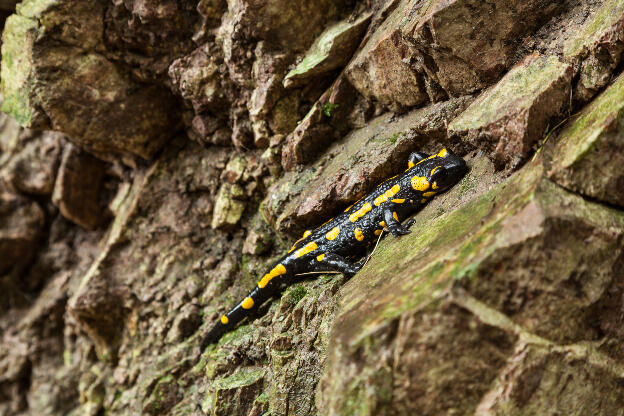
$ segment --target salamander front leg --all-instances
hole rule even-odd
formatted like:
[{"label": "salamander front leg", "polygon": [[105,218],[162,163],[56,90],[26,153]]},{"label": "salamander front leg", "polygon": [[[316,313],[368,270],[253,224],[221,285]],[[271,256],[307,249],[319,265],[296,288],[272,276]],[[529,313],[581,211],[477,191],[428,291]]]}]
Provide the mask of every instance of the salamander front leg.
[{"label": "salamander front leg", "polygon": [[397,237],[411,233],[411,231],[406,227],[402,226],[398,219],[396,212],[390,208],[386,208],[383,213],[385,222],[387,227],[393,235],[393,236]]},{"label": "salamander front leg", "polygon": [[314,262],[313,268],[317,271],[334,271],[339,272],[345,275],[345,277],[349,278],[356,274],[363,266],[365,262],[365,258],[356,263],[351,263],[343,257],[333,253],[325,253],[322,260]]}]

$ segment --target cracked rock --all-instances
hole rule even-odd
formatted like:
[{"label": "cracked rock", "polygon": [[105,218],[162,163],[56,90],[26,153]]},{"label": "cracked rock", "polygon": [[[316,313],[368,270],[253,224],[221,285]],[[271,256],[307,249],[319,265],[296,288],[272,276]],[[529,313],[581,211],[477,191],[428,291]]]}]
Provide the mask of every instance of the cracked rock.
[{"label": "cracked rock", "polygon": [[597,200],[616,205],[624,206],[624,142],[624,75],[621,75],[613,84],[590,104],[561,132],[551,153],[552,163],[549,172],[551,178],[566,188]]},{"label": "cracked rock", "polygon": [[448,129],[450,135],[458,137],[487,152],[499,167],[506,166],[517,166],[519,162],[525,160],[535,145],[543,136],[547,127],[552,120],[562,117],[569,104],[570,86],[573,73],[572,68],[555,57],[542,57],[533,55],[510,71],[500,82],[476,99],[467,110],[449,124]]}]

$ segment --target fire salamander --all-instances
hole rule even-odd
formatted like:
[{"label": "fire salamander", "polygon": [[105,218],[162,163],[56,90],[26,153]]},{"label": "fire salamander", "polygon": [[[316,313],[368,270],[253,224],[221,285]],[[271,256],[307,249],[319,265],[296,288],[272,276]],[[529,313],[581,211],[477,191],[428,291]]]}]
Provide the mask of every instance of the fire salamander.
[{"label": "fire salamander", "polygon": [[204,339],[201,346],[202,351],[210,344],[217,341],[225,332],[233,328],[286,285],[296,280],[296,276],[309,272],[338,271],[349,278],[359,271],[366,259],[353,263],[367,253],[366,248],[376,241],[385,228],[396,237],[410,233],[409,222],[404,227],[400,222],[423,207],[431,198],[455,185],[468,171],[465,161],[446,149],[442,149],[439,153],[429,156],[419,152],[412,153],[409,158],[407,171],[385,181],[372,192],[348,208],[342,213],[314,230],[305,231],[302,238],[269,270],[260,279],[257,284],[242,301],[221,317]]}]

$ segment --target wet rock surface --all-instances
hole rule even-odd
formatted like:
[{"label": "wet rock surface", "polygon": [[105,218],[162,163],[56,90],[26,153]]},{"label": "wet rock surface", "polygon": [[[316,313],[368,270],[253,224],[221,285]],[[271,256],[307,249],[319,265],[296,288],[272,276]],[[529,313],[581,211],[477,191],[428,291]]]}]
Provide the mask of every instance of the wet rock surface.
[{"label": "wet rock surface", "polygon": [[557,124],[558,119],[562,118],[569,108],[569,103],[573,71],[569,65],[562,63],[554,55],[549,58],[531,55],[503,77],[496,86],[482,93],[469,108],[449,124],[449,134],[487,152],[500,167],[512,164],[517,165],[527,157],[532,149],[543,136],[548,126]]},{"label": "wet rock surface", "polygon": [[106,55],[104,41],[103,3],[48,2],[36,0],[29,0],[20,4],[16,14],[9,17],[6,23],[6,35],[3,40],[2,81],[3,109],[23,125],[34,128],[51,128],[62,131],[78,144],[104,157],[110,153],[139,156],[148,159],[159,149],[175,127],[176,117],[175,100],[168,92],[158,86],[141,84]]},{"label": "wet rock surface", "polygon": [[615,205],[624,206],[624,178],[621,167],[624,162],[624,129],[623,119],[624,79],[621,75],[614,83],[579,114],[561,133],[553,150],[553,163],[548,173],[556,182],[569,189],[591,198]]},{"label": "wet rock surface", "polygon": [[[624,276],[624,184],[622,180],[622,0],[510,1],[431,0],[315,1],[256,0],[110,1],[25,0],[5,22],[2,46],[2,113],[0,117],[0,415],[346,415],[431,415],[620,414],[622,407]],[[409,236],[383,236],[364,268],[349,281],[339,274],[305,275],[261,307],[258,313],[200,353],[198,346],[215,321],[244,296],[304,231],[327,221],[389,177],[405,170],[410,152],[434,153],[446,146],[466,159],[471,171],[449,191],[436,197],[416,216]],[[0,2],[2,22],[17,2]]]},{"label": "wet rock surface", "polygon": [[350,80],[365,95],[371,96],[393,110],[400,110],[421,104],[426,101],[440,101],[447,97],[468,94],[492,84],[511,63],[514,43],[524,34],[552,15],[558,7],[557,2],[547,1],[514,2],[494,1],[475,2],[469,1],[429,1],[403,0],[372,37],[347,70]]}]

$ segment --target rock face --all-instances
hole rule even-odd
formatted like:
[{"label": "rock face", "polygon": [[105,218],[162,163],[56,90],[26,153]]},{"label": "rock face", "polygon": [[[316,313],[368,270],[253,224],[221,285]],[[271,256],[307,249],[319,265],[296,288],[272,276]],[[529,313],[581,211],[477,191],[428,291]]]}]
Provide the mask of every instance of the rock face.
[{"label": "rock face", "polygon": [[[430,0],[313,1],[261,0],[153,0],[113,1],[26,0],[2,3],[2,109],[0,116],[0,415],[353,415],[622,415],[624,362],[624,129],[622,65],[624,6],[623,0],[516,1]],[[410,234],[397,238],[383,234],[362,270],[349,280],[339,274],[305,275],[258,309],[258,313],[200,352],[198,346],[217,318],[244,297],[302,233],[332,218],[391,176],[405,171],[410,152],[436,153],[445,146],[465,158],[471,170],[455,187],[436,197],[415,216]]]},{"label": "rock face", "polygon": [[35,203],[15,195],[3,193],[0,196],[0,259],[0,272],[4,273],[15,267],[25,266],[33,257],[36,251],[37,242],[41,235],[44,224],[44,214],[40,207]]},{"label": "rock face", "polygon": [[106,56],[104,41],[103,2],[88,3],[65,1],[28,0],[20,4],[16,14],[8,18],[2,46],[2,92],[4,99],[2,108],[24,126],[35,128],[51,128],[62,131],[78,144],[100,155],[115,154],[134,155],[148,159],[161,147],[175,127],[176,115],[173,97],[162,88],[137,82],[120,66]]},{"label": "rock face", "polygon": [[89,154],[69,144],[65,149],[62,158],[52,197],[52,201],[59,209],[64,217],[77,224],[92,231],[99,223],[102,216],[102,210],[100,206],[99,197],[105,167],[103,163]]},{"label": "rock face", "polygon": [[561,134],[558,142],[553,151],[553,164],[549,172],[551,178],[564,187],[595,199],[624,207],[624,175],[621,168],[624,161],[624,114],[624,79],[621,75],[617,80],[578,115]]},{"label": "rock face", "polygon": [[484,93],[460,116],[451,122],[448,128],[450,134],[469,142],[476,147],[488,152],[499,166],[507,164],[517,164],[526,158],[533,147],[542,136],[550,123],[562,117],[568,106],[573,72],[571,67],[561,62],[554,56],[548,58],[536,56],[530,56],[502,78],[500,82]]},{"label": "rock face", "polygon": [[421,104],[426,101],[440,101],[449,95],[456,96],[471,93],[493,83],[511,63],[514,49],[513,45],[522,35],[531,30],[555,12],[559,3],[545,0],[531,1],[473,1],[465,0],[443,1],[431,1],[403,0],[375,33],[347,69],[348,76],[358,90],[396,111]]}]

